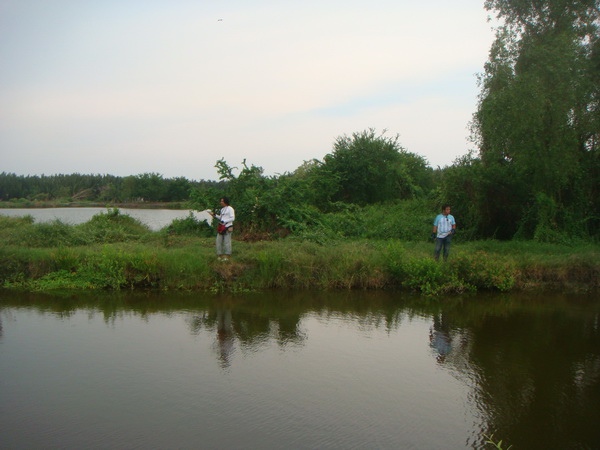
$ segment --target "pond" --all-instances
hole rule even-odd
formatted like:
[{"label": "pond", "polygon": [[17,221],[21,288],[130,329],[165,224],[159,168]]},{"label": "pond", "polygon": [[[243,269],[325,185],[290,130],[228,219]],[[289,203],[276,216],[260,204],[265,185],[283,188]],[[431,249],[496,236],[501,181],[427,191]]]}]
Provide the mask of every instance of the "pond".
[{"label": "pond", "polygon": [[353,448],[484,448],[485,434],[516,448],[599,448],[600,440],[600,303],[588,295],[477,295],[434,299],[392,292],[293,293],[274,292],[224,296],[195,293],[103,293],[68,295],[19,294],[0,290],[0,434],[3,448],[284,448],[300,449]]},{"label": "pond", "polygon": [[[7,209],[0,208],[0,215],[10,216],[11,217],[32,216],[36,223],[48,222],[59,220],[65,223],[73,225],[84,223],[90,220],[94,215],[106,213],[108,208],[92,207],[39,208]],[[188,210],[146,209],[119,208],[120,213],[128,215],[138,220],[146,225],[153,231],[157,231],[169,225],[174,219],[183,219],[189,216],[190,212],[199,220],[207,220],[211,218],[207,213]]]}]

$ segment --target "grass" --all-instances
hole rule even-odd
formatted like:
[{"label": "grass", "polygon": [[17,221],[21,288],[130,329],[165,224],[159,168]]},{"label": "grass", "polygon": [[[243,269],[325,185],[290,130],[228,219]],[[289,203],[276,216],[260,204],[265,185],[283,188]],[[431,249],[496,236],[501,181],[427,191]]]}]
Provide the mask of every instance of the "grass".
[{"label": "grass", "polygon": [[251,243],[234,239],[234,255],[230,262],[218,262],[214,250],[214,237],[205,237],[206,231],[185,220],[158,232],[153,232],[135,220],[112,209],[85,224],[73,226],[61,223],[37,224],[29,218],[11,218],[0,216],[0,230],[4,236],[0,248],[0,287],[38,291],[62,289],[137,289],[235,291],[265,290],[274,288],[299,290],[370,289],[404,289],[430,295],[471,291],[509,291],[534,289],[591,290],[600,287],[600,246],[593,244],[575,246],[519,241],[504,242],[492,241],[461,242],[460,237],[455,239],[449,262],[436,263],[432,257],[433,245],[431,241],[405,241],[397,239],[328,239],[322,244],[318,240],[289,237],[284,239]]}]

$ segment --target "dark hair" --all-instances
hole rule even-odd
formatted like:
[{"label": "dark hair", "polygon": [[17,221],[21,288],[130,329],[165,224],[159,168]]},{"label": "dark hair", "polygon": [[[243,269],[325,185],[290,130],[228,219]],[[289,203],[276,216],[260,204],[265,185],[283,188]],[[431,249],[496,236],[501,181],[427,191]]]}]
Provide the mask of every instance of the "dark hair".
[{"label": "dark hair", "polygon": [[230,205],[230,202],[228,197],[221,197],[221,201],[222,199],[224,203],[228,206]]},{"label": "dark hair", "polygon": [[443,204],[441,208],[442,212],[445,211],[446,207],[447,208],[452,206],[448,204]]}]

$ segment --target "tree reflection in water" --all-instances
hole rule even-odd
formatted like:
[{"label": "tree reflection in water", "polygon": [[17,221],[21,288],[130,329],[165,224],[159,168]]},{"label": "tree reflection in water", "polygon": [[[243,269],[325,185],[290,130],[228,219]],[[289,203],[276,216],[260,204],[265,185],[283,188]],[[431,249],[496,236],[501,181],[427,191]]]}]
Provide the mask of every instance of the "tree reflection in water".
[{"label": "tree reflection in water", "polygon": [[307,338],[303,323],[305,318],[329,319],[343,317],[361,332],[384,328],[390,335],[400,330],[404,322],[415,318],[426,323],[423,335],[438,366],[448,372],[468,389],[467,400],[471,415],[478,421],[466,443],[467,447],[483,448],[484,434],[495,436],[516,448],[600,448],[600,429],[590,424],[600,424],[600,305],[594,297],[545,294],[478,295],[446,298],[430,298],[390,292],[294,293],[273,292],[239,296],[214,296],[203,294],[131,293],[53,296],[5,294],[0,305],[37,309],[67,318],[77,310],[86,309],[89,315],[102,314],[107,325],[123,315],[138,315],[145,318],[153,314],[185,314],[186,324],[194,335],[208,330],[214,338],[214,349],[220,367],[227,371],[235,361],[236,352],[255,352],[274,344],[282,348],[304,346]]},{"label": "tree reflection in water", "polygon": [[478,448],[482,445],[481,434],[494,435],[517,448],[564,448],[566,442],[578,448],[600,447],[600,429],[589,424],[600,423],[600,308],[597,302],[582,301],[574,306],[573,296],[540,296],[528,295],[489,296],[479,295],[472,301],[445,301],[439,312],[434,313],[430,334],[430,344],[439,363],[470,388],[470,403],[481,419],[480,432],[475,431],[466,445]]},{"label": "tree reflection in water", "polygon": [[297,312],[278,313],[266,314],[264,310],[256,307],[245,307],[233,298],[223,297],[211,303],[210,309],[205,310],[202,316],[195,315],[190,321],[190,327],[193,334],[198,334],[203,330],[209,330],[215,334],[214,346],[220,365],[223,369],[230,368],[232,361],[232,357],[236,350],[236,344],[243,351],[256,351],[274,341],[282,348],[292,345],[301,345],[306,337],[300,329],[301,314]]}]

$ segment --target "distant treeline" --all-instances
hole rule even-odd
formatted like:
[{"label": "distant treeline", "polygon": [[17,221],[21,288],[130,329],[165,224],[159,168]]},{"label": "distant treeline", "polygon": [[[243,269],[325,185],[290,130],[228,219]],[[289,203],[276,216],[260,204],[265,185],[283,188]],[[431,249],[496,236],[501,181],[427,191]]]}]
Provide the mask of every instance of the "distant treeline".
[{"label": "distant treeline", "polygon": [[161,174],[151,173],[122,177],[108,175],[60,174],[56,175],[26,176],[3,172],[0,176],[0,201],[6,201],[24,199],[32,201],[50,201],[54,200],[75,201],[124,202],[176,202],[189,200],[191,189],[221,188],[227,183],[222,181],[193,181],[182,177],[172,178],[163,178]]}]

